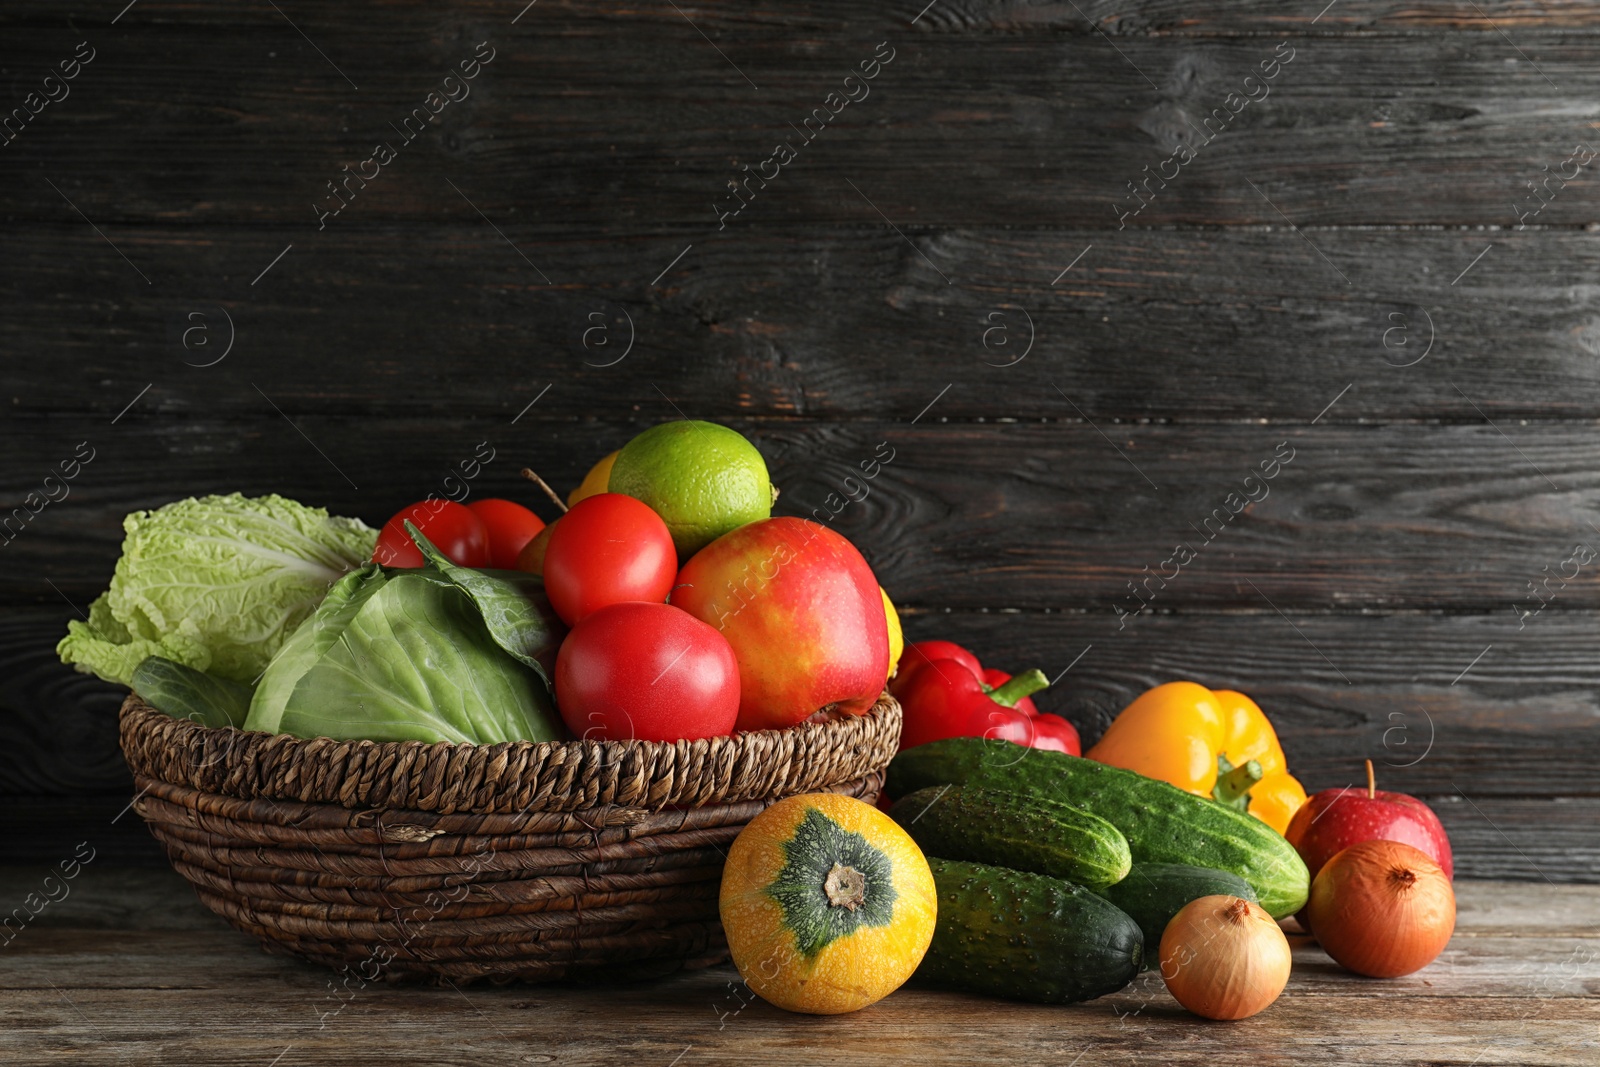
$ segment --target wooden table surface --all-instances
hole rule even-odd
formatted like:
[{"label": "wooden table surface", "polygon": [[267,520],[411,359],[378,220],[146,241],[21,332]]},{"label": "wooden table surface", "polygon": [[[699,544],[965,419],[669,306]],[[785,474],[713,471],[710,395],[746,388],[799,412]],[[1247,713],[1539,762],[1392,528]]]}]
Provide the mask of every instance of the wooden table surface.
[{"label": "wooden table surface", "polygon": [[[641,984],[578,988],[528,986],[444,988],[373,986],[333,995],[332,971],[266,953],[205,910],[175,873],[89,865],[60,902],[50,904],[5,947],[0,976],[0,1062],[7,1064],[218,1064],[265,1067],[311,1064],[630,1064],[639,1067],[712,1064],[969,1064],[982,1061],[1072,1065],[1305,1064],[1594,1065],[1600,1054],[1600,887],[1481,881],[1458,882],[1458,931],[1444,955],[1420,973],[1388,982],[1360,978],[1340,970],[1318,948],[1297,937],[1291,986],[1274,1006],[1255,1019],[1229,1024],[1204,1022],[1181,1011],[1152,973],[1115,996],[1068,1007],[1028,1005],[909,987],[855,1015],[827,1018],[787,1014],[753,997],[729,965]],[[39,875],[29,868],[0,868],[0,894],[19,899],[37,888]]]}]

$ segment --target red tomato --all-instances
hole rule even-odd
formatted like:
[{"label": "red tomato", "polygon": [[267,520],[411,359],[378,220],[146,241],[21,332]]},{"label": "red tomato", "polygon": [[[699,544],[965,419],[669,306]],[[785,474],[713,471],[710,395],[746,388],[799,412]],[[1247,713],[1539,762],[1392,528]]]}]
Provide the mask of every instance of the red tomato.
[{"label": "red tomato", "polygon": [[545,553],[542,570],[547,595],[558,616],[570,626],[602,607],[623,602],[665,602],[677,577],[677,556],[668,527],[655,511],[634,497],[604,492],[579,501],[554,524]]},{"label": "red tomato", "polygon": [[1078,733],[1073,725],[1065,719],[1051,713],[1039,713],[1033,717],[1034,736],[1032,747],[1062,752],[1076,756],[1081,756],[1081,743]]},{"label": "red tomato", "polygon": [[[558,649],[554,680],[557,705],[567,726],[578,737],[591,740],[689,740],[730,734],[737,720],[740,692],[738,668],[732,647],[717,629],[676,607],[663,603],[615,603],[592,612],[575,625]],[[583,505],[581,501],[562,521],[566,522]]]},{"label": "red tomato", "polygon": [[544,521],[526,507],[505,499],[492,498],[474,501],[466,506],[484,523],[488,533],[490,548],[490,567],[515,570],[518,557],[522,550],[545,526]]},{"label": "red tomato", "polygon": [[490,538],[484,523],[468,508],[455,502],[434,498],[416,503],[394,515],[381,529],[372,558],[377,562],[391,567],[416,568],[424,566],[424,559],[404,529],[403,522],[410,521],[445,556],[458,565],[476,568],[487,567],[490,562]]}]

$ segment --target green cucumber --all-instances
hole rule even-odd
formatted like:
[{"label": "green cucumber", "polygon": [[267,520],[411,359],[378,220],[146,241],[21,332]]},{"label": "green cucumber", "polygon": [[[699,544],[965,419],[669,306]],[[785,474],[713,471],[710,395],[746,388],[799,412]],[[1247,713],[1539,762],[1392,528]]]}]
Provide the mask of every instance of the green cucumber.
[{"label": "green cucumber", "polygon": [[921,981],[966,992],[1048,1003],[1068,1003],[1091,999],[1123,989],[1138,973],[1144,949],[1139,925],[1113,905],[1080,886],[1043,875],[983,864],[928,858],[938,894],[935,934],[915,976]]},{"label": "green cucumber", "polygon": [[1166,927],[1174,915],[1191,901],[1209,895],[1227,895],[1257,902],[1257,894],[1243,878],[1229,872],[1181,864],[1136,863],[1124,880],[1096,892],[1131,917],[1142,929],[1146,950],[1144,969],[1154,968],[1158,963],[1160,942]]},{"label": "green cucumber", "polygon": [[1261,906],[1276,919],[1291,915],[1304,906],[1310,886],[1307,868],[1291,844],[1259,819],[1151,778],[1080,757],[979,738],[950,738],[902,750],[888,768],[888,792],[897,797],[929,786],[974,784],[993,789],[1047,797],[1102,817],[1118,829],[1128,841],[1134,863],[1174,863],[1218,869],[1237,874],[1255,889]]},{"label": "green cucumber", "polygon": [[1047,875],[1098,890],[1126,877],[1132,861],[1127,840],[1115,827],[1100,817],[1049,798],[1029,796],[968,785],[929,787],[900,798],[889,812],[927,855],[996,865]]}]

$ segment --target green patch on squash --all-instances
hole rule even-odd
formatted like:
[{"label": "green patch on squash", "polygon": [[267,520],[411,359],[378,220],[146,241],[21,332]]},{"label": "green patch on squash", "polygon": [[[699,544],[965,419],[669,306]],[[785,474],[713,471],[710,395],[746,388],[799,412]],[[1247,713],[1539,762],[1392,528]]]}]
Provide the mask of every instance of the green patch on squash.
[{"label": "green patch on squash", "polygon": [[783,909],[786,924],[793,934],[797,950],[809,960],[838,939],[846,938],[864,926],[888,926],[891,922],[897,896],[890,859],[858,833],[847,830],[816,810],[807,810],[790,839],[782,844],[786,862],[766,891]]}]

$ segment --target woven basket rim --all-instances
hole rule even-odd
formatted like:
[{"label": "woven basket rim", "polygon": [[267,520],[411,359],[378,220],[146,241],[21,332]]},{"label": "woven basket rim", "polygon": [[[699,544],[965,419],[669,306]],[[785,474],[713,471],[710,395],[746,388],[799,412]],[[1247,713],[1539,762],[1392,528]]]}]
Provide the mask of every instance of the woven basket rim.
[{"label": "woven basket rim", "polygon": [[857,780],[882,770],[897,749],[901,717],[900,705],[885,691],[864,716],[839,715],[780,730],[760,730],[687,742],[601,741],[513,742],[485,745],[419,742],[341,741],[211,727],[165,715],[131,692],[120,708],[121,747],[133,774],[238,799],[275,799],[358,808],[402,808],[427,812],[561,812],[615,805],[649,810],[737,803],[817,790]]}]

